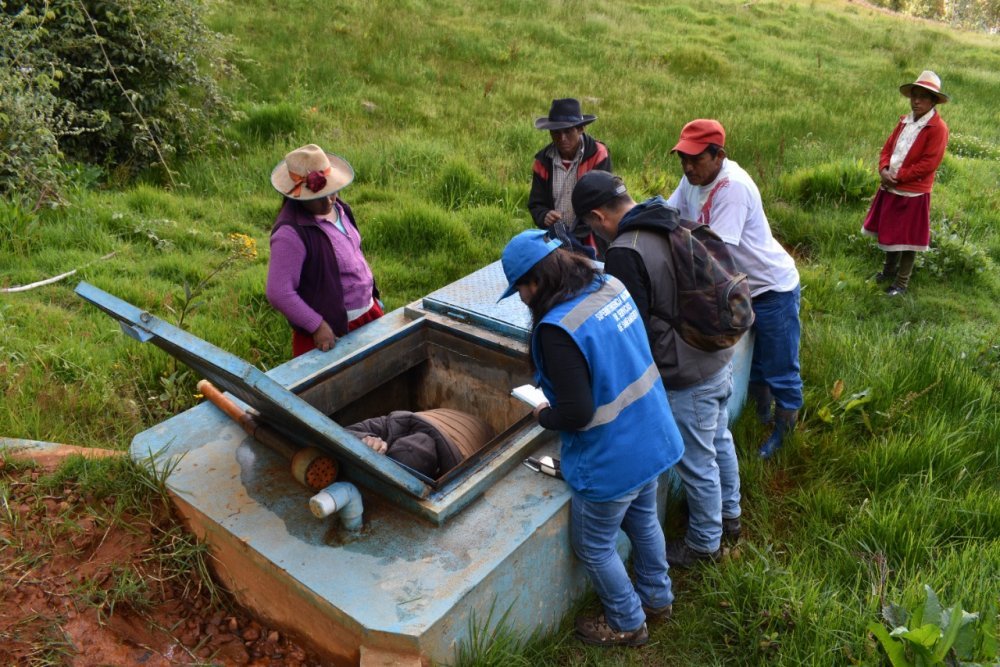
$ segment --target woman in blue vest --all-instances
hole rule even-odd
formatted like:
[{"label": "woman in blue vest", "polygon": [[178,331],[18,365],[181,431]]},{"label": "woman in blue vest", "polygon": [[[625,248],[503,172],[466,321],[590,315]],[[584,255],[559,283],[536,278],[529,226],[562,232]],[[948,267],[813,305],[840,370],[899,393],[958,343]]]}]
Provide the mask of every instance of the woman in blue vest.
[{"label": "woman in blue vest", "polygon": [[[538,383],[548,400],[533,411],[541,426],[561,432],[561,470],[571,490],[571,543],[586,568],[606,613],[576,619],[576,635],[589,644],[640,646],[649,640],[646,620],[663,620],[671,614],[673,598],[662,529],[656,516],[657,477],[680,459],[683,446],[635,304],[619,280],[601,273],[589,260],[560,247],[561,241],[548,238],[543,230],[529,230],[514,237],[502,252],[502,265],[509,284],[501,299],[517,292],[532,314],[531,350]],[[633,587],[616,547],[619,528],[631,539],[636,583]]]}]

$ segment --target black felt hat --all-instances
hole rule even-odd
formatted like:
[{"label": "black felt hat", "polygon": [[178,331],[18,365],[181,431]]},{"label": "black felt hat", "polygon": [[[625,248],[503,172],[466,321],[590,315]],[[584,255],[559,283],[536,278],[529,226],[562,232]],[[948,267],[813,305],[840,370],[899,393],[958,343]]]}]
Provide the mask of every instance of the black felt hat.
[{"label": "black felt hat", "polygon": [[595,121],[597,116],[581,113],[580,101],[573,98],[554,99],[547,117],[536,118],[535,125],[536,129],[545,130],[557,130],[586,125]]}]

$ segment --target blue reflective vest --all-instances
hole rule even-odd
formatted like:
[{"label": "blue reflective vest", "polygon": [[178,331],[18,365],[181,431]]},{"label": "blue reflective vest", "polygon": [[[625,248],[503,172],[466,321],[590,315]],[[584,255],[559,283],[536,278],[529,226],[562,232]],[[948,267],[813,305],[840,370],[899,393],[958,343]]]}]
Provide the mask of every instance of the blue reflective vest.
[{"label": "blue reflective vest", "polygon": [[[617,499],[649,482],[678,461],[683,453],[683,443],[670,409],[658,370],[652,358],[644,326],[635,303],[621,282],[609,276],[596,279],[589,290],[551,309],[539,323],[558,326],[569,334],[581,351],[589,366],[595,412],[590,422],[580,430],[562,432],[561,467],[563,475],[572,489],[587,500],[601,502]],[[532,350],[538,384],[552,405],[556,403],[549,377],[560,369],[546,367],[537,340],[533,338]]]}]

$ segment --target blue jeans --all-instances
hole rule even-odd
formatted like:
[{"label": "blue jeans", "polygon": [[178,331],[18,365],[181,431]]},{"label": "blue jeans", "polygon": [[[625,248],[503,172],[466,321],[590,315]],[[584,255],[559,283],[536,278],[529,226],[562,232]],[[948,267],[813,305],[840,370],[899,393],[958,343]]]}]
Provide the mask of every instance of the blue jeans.
[{"label": "blue jeans", "polygon": [[797,410],[803,406],[802,385],[799,362],[800,323],[799,319],[800,301],[800,286],[797,286],[789,292],[766,292],[753,298],[752,305],[756,318],[753,328],[755,332],[755,341],[749,382],[759,384],[766,384],[770,389],[778,409]]},{"label": "blue jeans", "polygon": [[[632,631],[640,627],[645,620],[642,604],[654,608],[673,603],[673,595],[665,552],[665,540],[656,512],[656,479],[641,488],[613,501],[592,503],[573,492],[571,503],[571,542],[575,553],[585,566],[604,608],[607,623],[618,631]],[[623,530],[631,541],[633,566],[636,581],[634,588],[616,548],[619,529]]]},{"label": "blue jeans", "polygon": [[728,401],[732,393],[732,363],[697,385],[680,390],[668,390],[669,404],[684,442],[684,453],[675,468],[683,484],[688,503],[689,519],[686,541],[691,548],[703,552],[715,552],[721,546],[722,518],[737,518],[741,515],[739,470],[734,442],[728,427]]}]

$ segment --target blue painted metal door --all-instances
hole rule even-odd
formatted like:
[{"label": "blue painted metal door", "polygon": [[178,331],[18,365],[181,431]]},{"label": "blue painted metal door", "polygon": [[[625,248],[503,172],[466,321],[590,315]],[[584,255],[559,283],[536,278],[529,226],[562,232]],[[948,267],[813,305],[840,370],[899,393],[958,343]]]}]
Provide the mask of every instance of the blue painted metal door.
[{"label": "blue painted metal door", "polygon": [[166,322],[86,282],[81,282],[75,290],[77,294],[117,320],[125,333],[141,342],[150,342],[164,350],[219,387],[228,391],[256,410],[267,424],[280,431],[291,440],[305,446],[314,446],[359,466],[369,473],[414,496],[426,498],[431,488],[391,460],[377,455],[346,430],[314,407],[279,384],[248,362]]}]

